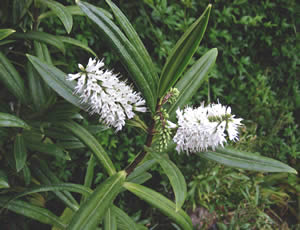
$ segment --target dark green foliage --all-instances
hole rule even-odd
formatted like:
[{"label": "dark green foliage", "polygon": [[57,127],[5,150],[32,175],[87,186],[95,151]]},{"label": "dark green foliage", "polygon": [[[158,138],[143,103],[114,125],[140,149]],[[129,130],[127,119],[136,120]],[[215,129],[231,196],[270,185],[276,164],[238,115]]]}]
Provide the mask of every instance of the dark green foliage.
[{"label": "dark green foliage", "polygon": [[[204,84],[192,99],[194,106],[208,100],[215,102],[220,101],[231,106],[235,114],[244,119],[245,128],[240,142],[235,147],[278,159],[299,170],[300,140],[299,122],[300,92],[297,71],[299,64],[299,48],[296,44],[299,27],[299,18],[295,17],[299,4],[294,0],[256,1],[234,0],[229,1],[165,0],[146,0],[142,1],[114,1],[125,14],[142,39],[154,62],[157,73],[161,70],[171,50],[179,38],[200,15],[209,3],[213,3],[207,32],[189,66],[212,47],[218,47],[218,57],[208,84]],[[0,83],[0,113],[12,113],[28,123],[30,130],[22,130],[18,128],[0,128],[0,187],[18,187],[22,189],[34,183],[34,179],[40,181],[72,181],[83,184],[85,171],[91,154],[79,139],[58,125],[54,121],[77,117],[83,127],[96,137],[111,158],[117,171],[122,169],[136,157],[137,149],[141,150],[146,136],[132,127],[123,132],[115,134],[111,129],[105,130],[99,125],[96,119],[80,115],[77,108],[64,102],[41,79],[37,72],[32,70],[23,54],[29,53],[55,65],[65,72],[76,72],[78,63],[85,65],[91,54],[82,49],[63,42],[65,52],[64,56],[55,46],[44,44],[40,53],[39,46],[29,39],[13,42],[14,50],[9,49],[11,43],[4,45],[0,43],[1,50],[12,63],[20,74],[31,94],[28,98],[18,96],[23,91],[10,93],[4,83]],[[194,156],[177,155],[174,151],[170,157],[182,171],[188,183],[188,200],[186,207],[190,208],[200,206],[218,214],[217,220],[219,229],[234,229],[237,225],[242,229],[277,228],[288,222],[289,226],[293,226],[299,217],[296,198],[299,193],[299,179],[295,175],[278,174],[274,177],[257,173],[247,173],[205,162]],[[41,21],[39,25],[40,30],[48,34],[72,37],[91,47],[100,58],[105,57],[105,62],[127,78],[125,70],[116,54],[112,52],[102,35],[96,32],[95,25],[85,17],[73,16],[73,26],[70,36],[58,17],[53,16]],[[38,26],[31,21],[46,9],[37,7],[25,0],[1,0],[7,12],[0,9],[1,28],[11,28],[20,33],[34,29]],[[28,156],[16,170],[16,163],[9,153],[13,153],[13,144],[19,132],[23,132]],[[156,172],[149,184],[155,185],[155,190],[165,193],[172,200],[173,195],[167,178],[158,167],[152,167]],[[145,219],[154,226],[177,229],[155,212],[144,209],[138,218]],[[45,178],[43,171],[31,170],[37,157],[49,160],[49,167],[55,174],[55,178]],[[0,223],[8,226],[17,218],[27,229],[37,224],[10,213],[1,214]],[[93,188],[108,177],[100,166],[95,166],[95,179],[91,182]],[[52,193],[41,196],[37,195],[27,199],[42,206],[49,200],[56,201]],[[104,1],[88,0],[89,3],[108,9]],[[55,204],[49,208],[59,216],[63,207],[56,208]],[[63,5],[74,5],[74,0],[59,0]],[[37,77],[40,81],[30,81],[42,86],[27,85],[29,80]],[[61,194],[62,199],[70,198],[70,194]],[[22,100],[26,99],[23,105],[17,101],[16,97]],[[26,12],[27,8],[33,12],[32,16]],[[38,144],[48,148],[44,152]],[[53,59],[47,58],[47,51]],[[137,210],[127,210],[130,214]],[[119,203],[125,207],[124,200]],[[28,106],[27,99],[31,100]],[[287,210],[284,214],[281,209]]]}]

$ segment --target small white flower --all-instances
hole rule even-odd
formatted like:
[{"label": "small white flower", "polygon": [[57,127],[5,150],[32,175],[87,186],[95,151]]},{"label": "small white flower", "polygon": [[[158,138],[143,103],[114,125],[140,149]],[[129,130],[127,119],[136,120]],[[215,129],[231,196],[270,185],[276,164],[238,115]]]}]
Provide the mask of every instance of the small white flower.
[{"label": "small white flower", "polygon": [[82,103],[88,104],[88,110],[92,114],[96,113],[100,115],[100,121],[104,122],[107,125],[116,128],[116,131],[120,131],[125,124],[125,120],[133,118],[135,115],[134,111],[141,112],[146,112],[145,101],[140,94],[133,91],[131,87],[124,82],[119,80],[118,76],[112,73],[112,71],[103,69],[104,65],[103,61],[90,58],[87,67],[85,68],[80,64],[78,65],[80,70],[83,71],[76,74],[68,74],[67,80],[71,81],[76,80],[77,82],[74,92],[79,95]]},{"label": "small white flower", "polygon": [[179,152],[184,151],[188,153],[193,152],[198,152],[205,151],[209,148],[215,150],[216,147],[223,146],[227,142],[226,138],[227,134],[229,139],[234,141],[238,140],[238,128],[241,124],[241,119],[235,119],[233,114],[232,116],[230,107],[226,107],[220,104],[212,104],[206,107],[205,107],[203,102],[201,106],[195,109],[188,107],[181,111],[179,108],[176,112],[178,121],[178,128],[173,140],[177,145],[176,150]]}]

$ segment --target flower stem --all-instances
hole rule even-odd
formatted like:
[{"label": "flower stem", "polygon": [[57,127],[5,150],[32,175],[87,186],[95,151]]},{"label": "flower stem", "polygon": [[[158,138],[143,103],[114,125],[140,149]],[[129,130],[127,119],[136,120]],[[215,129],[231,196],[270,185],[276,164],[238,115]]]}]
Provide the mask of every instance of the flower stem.
[{"label": "flower stem", "polygon": [[[129,176],[143,159],[146,157],[147,153],[144,149],[134,160],[134,161],[129,164],[126,168],[125,170],[127,174],[127,176]],[[150,126],[149,125],[148,133],[146,141],[146,146],[149,147],[151,146],[153,138],[155,131],[155,121],[156,120],[152,119],[152,122]],[[158,113],[161,109],[162,105],[163,104],[159,101],[156,108],[156,113]]]},{"label": "flower stem", "polygon": [[[145,157],[147,154],[147,153],[144,149],[134,160],[129,166],[127,166],[125,170],[127,174],[128,177],[134,170],[138,165]],[[153,137],[154,136],[155,122],[156,121],[152,120],[152,123],[150,127],[149,128],[147,137],[146,142],[146,146],[149,147],[151,146]]]}]

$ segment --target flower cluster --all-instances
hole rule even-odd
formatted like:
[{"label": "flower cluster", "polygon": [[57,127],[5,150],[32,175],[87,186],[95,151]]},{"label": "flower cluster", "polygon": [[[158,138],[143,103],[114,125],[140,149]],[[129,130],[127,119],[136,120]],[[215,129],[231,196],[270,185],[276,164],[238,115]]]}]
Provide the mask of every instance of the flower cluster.
[{"label": "flower cluster", "polygon": [[178,152],[185,151],[188,153],[191,152],[198,152],[205,151],[209,148],[215,149],[216,147],[221,146],[223,147],[225,142],[227,142],[226,137],[228,136],[229,140],[235,141],[238,140],[238,127],[241,126],[241,118],[234,118],[235,116],[231,114],[231,107],[226,107],[218,103],[219,104],[212,104],[208,106],[204,106],[204,103],[199,107],[195,109],[188,107],[182,111],[179,109],[176,111],[178,120],[178,128],[173,140],[177,145],[176,149]]},{"label": "flower cluster", "polygon": [[90,58],[87,67],[85,68],[79,63],[79,68],[83,71],[76,74],[68,74],[67,80],[74,81],[72,80],[77,80],[77,84],[74,92],[80,96],[81,102],[89,106],[88,110],[92,114],[96,113],[100,115],[99,120],[103,122],[108,126],[116,128],[116,131],[120,131],[125,124],[125,119],[132,119],[135,115],[134,111],[142,112],[146,112],[145,101],[140,95],[140,94],[133,91],[131,87],[126,84],[126,82],[120,81],[117,75],[113,74],[112,71],[103,69],[104,65],[103,61]]}]

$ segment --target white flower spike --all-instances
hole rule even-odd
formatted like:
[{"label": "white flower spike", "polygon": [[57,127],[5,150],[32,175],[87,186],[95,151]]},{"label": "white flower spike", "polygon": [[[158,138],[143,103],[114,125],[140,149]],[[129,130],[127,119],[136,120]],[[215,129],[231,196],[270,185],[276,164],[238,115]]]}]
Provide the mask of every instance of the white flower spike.
[{"label": "white flower spike", "polygon": [[67,80],[71,81],[76,80],[77,82],[74,92],[80,96],[81,102],[89,106],[88,110],[92,114],[96,113],[100,115],[99,120],[103,122],[108,126],[116,128],[116,131],[120,131],[125,124],[125,120],[133,118],[135,116],[135,112],[146,112],[145,101],[140,95],[140,94],[133,91],[131,87],[124,82],[119,80],[118,75],[112,73],[112,71],[103,69],[104,65],[103,59],[102,61],[90,58],[87,67],[85,68],[80,64],[78,65],[80,70],[83,71],[76,74],[68,74]]},{"label": "white flower spike", "polygon": [[238,127],[242,125],[241,122],[242,119],[238,118],[234,118],[234,115],[231,115],[231,111],[230,107],[226,107],[220,104],[212,104],[206,107],[205,107],[203,102],[201,106],[195,109],[188,107],[182,111],[179,109],[176,111],[178,120],[178,128],[173,140],[177,145],[176,150],[180,152],[184,151],[188,153],[192,152],[193,153],[198,152],[205,151],[209,148],[215,150],[216,147],[223,146],[227,142],[226,137],[228,135],[229,140],[235,141],[238,140]]}]

